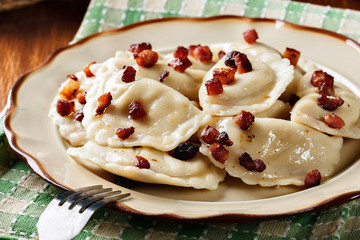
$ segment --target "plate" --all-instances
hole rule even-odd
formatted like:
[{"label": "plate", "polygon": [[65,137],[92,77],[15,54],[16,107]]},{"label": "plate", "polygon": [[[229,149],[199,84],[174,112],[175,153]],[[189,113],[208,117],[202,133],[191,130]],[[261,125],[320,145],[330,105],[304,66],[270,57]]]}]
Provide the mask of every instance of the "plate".
[{"label": "plate", "polygon": [[62,139],[48,116],[50,104],[55,95],[60,84],[69,73],[77,72],[92,61],[101,62],[113,56],[116,50],[126,50],[130,44],[145,41],[150,42],[155,50],[162,51],[173,49],[179,45],[187,46],[191,44],[208,44],[242,39],[242,33],[246,30],[255,28],[259,34],[261,42],[267,43],[282,52],[287,46],[301,51],[302,57],[319,64],[330,71],[339,80],[347,85],[359,95],[360,79],[360,69],[358,65],[360,61],[360,45],[345,37],[325,30],[303,27],[280,21],[268,19],[256,19],[232,16],[217,16],[209,18],[173,18],[147,21],[126,26],[122,28],[92,35],[72,45],[59,49],[43,64],[35,70],[22,76],[14,85],[9,95],[5,120],[5,131],[11,146],[22,159],[40,176],[51,183],[66,189],[72,189],[85,186],[99,184],[131,193],[132,198],[112,205],[118,210],[145,215],[176,219],[201,220],[234,220],[239,221],[258,220],[297,214],[324,208],[360,197],[360,161],[358,161],[359,141],[348,141],[342,152],[342,158],[349,162],[340,173],[316,187],[305,190],[299,187],[282,187],[262,188],[258,186],[247,186],[239,180],[229,177],[214,191],[192,189],[150,184],[138,184],[132,188],[124,188],[113,183],[113,175],[94,166],[77,162],[66,154],[66,143]]}]

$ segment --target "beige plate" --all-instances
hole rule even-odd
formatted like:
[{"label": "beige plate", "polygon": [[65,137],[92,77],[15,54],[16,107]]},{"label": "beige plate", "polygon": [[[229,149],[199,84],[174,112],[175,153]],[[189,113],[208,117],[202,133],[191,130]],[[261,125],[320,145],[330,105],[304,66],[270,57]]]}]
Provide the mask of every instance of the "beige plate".
[{"label": "beige plate", "polygon": [[[253,19],[231,16],[220,16],[207,19],[182,18],[148,21],[127,26],[123,28],[91,36],[55,52],[48,61],[36,70],[25,75],[16,82],[9,96],[5,121],[5,130],[11,146],[28,164],[36,172],[45,179],[56,185],[69,189],[96,184],[101,184],[131,193],[133,198],[113,205],[118,209],[133,213],[177,219],[257,220],[289,215],[323,208],[359,197],[360,191],[360,163],[353,153],[342,157],[350,159],[352,163],[336,176],[317,187],[305,190],[295,187],[263,188],[256,186],[247,186],[239,180],[229,178],[215,191],[197,190],[159,185],[139,184],[129,190],[113,184],[113,176],[93,166],[80,164],[67,155],[65,151],[66,144],[62,140],[48,116],[50,104],[57,91],[59,85],[68,74],[76,72],[92,61],[101,62],[114,55],[116,50],[126,50],[130,44],[145,41],[151,42],[155,50],[174,49],[177,45],[207,44],[241,39],[243,31],[254,28],[258,31],[261,41],[273,46],[282,52],[287,46],[300,50],[304,57],[331,69],[338,79],[344,82],[359,94],[360,78],[360,46],[345,37],[319,29],[307,28],[269,19]],[[359,142],[350,142],[343,153],[348,153],[359,149]]]}]

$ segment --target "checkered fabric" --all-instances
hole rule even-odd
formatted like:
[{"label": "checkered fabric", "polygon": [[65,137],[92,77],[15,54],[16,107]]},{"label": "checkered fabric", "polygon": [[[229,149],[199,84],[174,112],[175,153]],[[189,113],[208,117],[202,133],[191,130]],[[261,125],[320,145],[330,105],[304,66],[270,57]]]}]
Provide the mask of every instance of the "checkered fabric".
[{"label": "checkered fabric", "polygon": [[[355,200],[335,207],[321,211],[268,221],[244,223],[190,223],[178,221],[157,220],[104,209],[100,210],[93,216],[77,239],[127,239],[131,240],[144,239],[152,240],[183,239],[275,239],[360,239],[360,200]],[[339,9],[289,1],[277,0],[92,0],[81,26],[76,36],[75,41],[93,33],[121,26],[146,19],[182,16],[208,16],[220,14],[232,14],[246,16],[281,19],[298,24],[322,28],[347,35],[360,43],[360,12],[344,9]],[[26,165],[21,161],[17,160],[8,148],[1,124],[0,127],[0,239],[37,239],[36,223],[43,210],[54,197],[63,191],[47,183],[38,176]],[[2,122],[2,114],[0,114],[0,122]]]}]

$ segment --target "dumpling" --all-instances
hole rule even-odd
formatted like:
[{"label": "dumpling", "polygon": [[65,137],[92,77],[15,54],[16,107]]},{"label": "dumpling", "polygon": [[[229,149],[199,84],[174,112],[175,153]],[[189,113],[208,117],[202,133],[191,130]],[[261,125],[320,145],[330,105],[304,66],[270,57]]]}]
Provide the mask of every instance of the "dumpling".
[{"label": "dumpling", "polygon": [[[80,160],[84,160],[89,161],[110,172],[122,176],[138,181],[188,187],[193,187],[197,189],[216,189],[219,183],[224,179],[226,172],[216,167],[208,161],[206,157],[199,153],[193,158],[189,160],[179,160],[171,156],[167,153],[151,148],[144,147],[134,148],[113,148],[106,146],[101,146],[92,141],[88,141],[83,147],[75,148],[72,147],[67,150],[68,154]],[[136,156],[140,156],[148,160],[150,167],[149,169],[141,168],[135,166]]]},{"label": "dumpling", "polygon": [[[216,166],[226,170],[232,176],[240,178],[246,183],[250,185],[258,184],[262,186],[287,185],[304,185],[304,180],[308,172],[318,168],[323,178],[327,178],[337,172],[340,165],[340,150],[343,143],[343,139],[339,137],[331,137],[301,124],[289,121],[279,119],[263,118],[256,118],[249,130],[241,130],[232,118],[216,118],[209,124],[221,132],[226,132],[233,143],[230,147],[224,146],[229,152],[228,158],[224,164],[215,160],[212,156],[208,144],[203,143],[199,150],[207,156]],[[239,158],[243,152],[247,152],[253,159],[260,159],[264,161],[266,168],[263,172],[259,172],[248,170],[239,164]]]},{"label": "dumpling", "polygon": [[[200,104],[205,112],[213,115],[224,116],[229,116],[234,115],[243,110],[252,112],[253,114],[261,112],[271,107],[284,91],[293,78],[294,70],[287,59],[282,59],[280,54],[275,50],[260,43],[250,44],[240,44],[233,43],[231,44],[224,44],[223,48],[227,52],[236,50],[246,54],[252,65],[252,71],[241,74],[236,73],[234,81],[228,85],[223,85],[223,90],[222,94],[209,96],[205,86],[205,82],[213,78],[212,73],[215,68],[229,68],[224,64],[225,57],[219,60],[217,64],[205,75],[203,82],[200,88],[199,95]],[[211,47],[213,49],[221,48],[220,44]]]},{"label": "dumpling", "polygon": [[[87,102],[84,108],[84,117],[82,123],[86,130],[87,134],[90,139],[94,139],[97,144],[113,147],[149,146],[164,151],[168,151],[175,148],[178,144],[186,140],[198,130],[200,126],[204,124],[209,120],[210,116],[205,114],[201,111],[187,98],[173,89],[159,82],[146,78],[125,84],[103,81],[99,81],[87,94]],[[140,101],[145,110],[146,116],[140,119],[135,120],[129,117],[128,108],[130,104],[134,100]],[[95,116],[98,104],[97,97],[109,92],[112,94],[112,101],[103,114]],[[118,128],[128,128],[133,126],[136,130],[129,138],[122,140],[115,134]]]},{"label": "dumpling", "polygon": [[[332,111],[325,110],[318,105],[318,89],[312,86],[310,82],[313,71],[311,71],[304,75],[299,84],[298,91],[298,95],[302,97],[294,106],[291,112],[291,121],[297,122],[308,126],[328,134],[338,136],[357,139],[360,139],[360,98],[358,97],[343,85],[339,83],[335,82],[334,87],[336,97],[340,96],[344,101],[343,105]],[[332,113],[341,117],[345,124],[341,129],[331,127],[324,122],[324,116],[329,113]]]}]

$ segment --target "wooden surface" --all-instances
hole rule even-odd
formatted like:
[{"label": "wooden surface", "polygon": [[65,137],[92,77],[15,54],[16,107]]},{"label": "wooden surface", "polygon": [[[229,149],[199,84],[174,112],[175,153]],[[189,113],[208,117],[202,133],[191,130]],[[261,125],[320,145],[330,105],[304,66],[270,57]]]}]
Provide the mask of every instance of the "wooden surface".
[{"label": "wooden surface", "polygon": [[[83,18],[90,0],[57,0],[53,1],[47,1],[31,6],[7,12],[0,12],[0,89],[0,111],[5,104],[7,95],[13,83],[24,73],[37,66],[47,58],[51,52],[60,47],[64,46],[72,40]],[[300,2],[306,2],[323,5],[329,5],[333,7],[347,8],[360,10],[360,0],[297,0]]]}]

